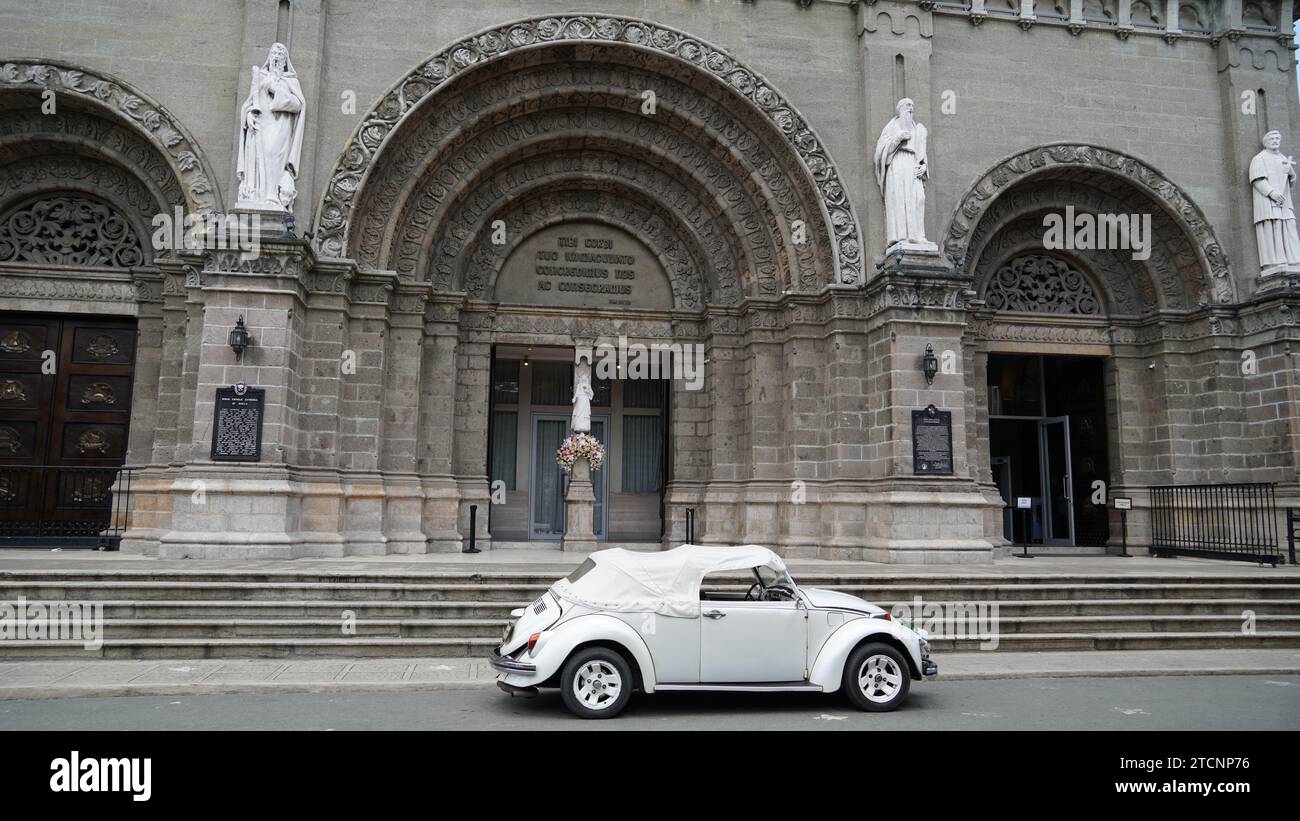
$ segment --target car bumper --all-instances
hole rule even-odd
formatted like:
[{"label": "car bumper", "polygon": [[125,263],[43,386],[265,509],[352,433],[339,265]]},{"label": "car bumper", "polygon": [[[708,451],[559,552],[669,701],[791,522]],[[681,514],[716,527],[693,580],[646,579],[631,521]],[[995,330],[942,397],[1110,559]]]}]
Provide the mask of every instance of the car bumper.
[{"label": "car bumper", "polygon": [[937,663],[928,659],[923,659],[922,664],[922,675],[926,678],[931,678],[937,676],[938,672],[938,668]]},{"label": "car bumper", "polygon": [[537,666],[533,664],[522,662],[500,654],[496,649],[489,655],[489,665],[496,671],[501,673],[534,674],[537,670]]}]

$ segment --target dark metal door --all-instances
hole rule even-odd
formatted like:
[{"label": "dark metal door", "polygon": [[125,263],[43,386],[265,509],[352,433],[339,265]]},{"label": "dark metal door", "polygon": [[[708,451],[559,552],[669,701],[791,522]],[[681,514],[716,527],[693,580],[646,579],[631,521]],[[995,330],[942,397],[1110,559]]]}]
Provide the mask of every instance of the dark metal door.
[{"label": "dark metal door", "polygon": [[29,543],[92,544],[111,516],[112,487],[126,455],[136,343],[135,320],[0,313],[0,537],[0,545],[28,538]]}]

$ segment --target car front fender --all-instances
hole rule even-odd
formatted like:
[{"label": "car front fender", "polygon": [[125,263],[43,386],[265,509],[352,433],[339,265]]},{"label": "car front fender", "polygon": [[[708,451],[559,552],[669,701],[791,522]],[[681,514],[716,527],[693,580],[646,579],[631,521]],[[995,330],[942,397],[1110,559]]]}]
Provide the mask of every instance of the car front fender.
[{"label": "car front fender", "polygon": [[922,669],[919,637],[911,630],[890,620],[862,617],[847,621],[826,640],[816,658],[809,679],[811,683],[819,685],[826,692],[836,692],[842,685],[844,668],[850,654],[862,641],[879,637],[891,639],[905,649],[912,677],[918,678]]},{"label": "car front fender", "polygon": [[653,692],[656,684],[653,660],[648,647],[637,631],[625,622],[610,615],[597,613],[578,616],[564,621],[543,632],[539,638],[536,655],[531,657],[526,652],[520,660],[535,665],[536,671],[529,673],[507,673],[498,677],[504,683],[518,687],[527,687],[540,685],[557,673],[574,650],[580,646],[593,643],[606,643],[616,645],[630,655],[639,669],[643,692]]}]

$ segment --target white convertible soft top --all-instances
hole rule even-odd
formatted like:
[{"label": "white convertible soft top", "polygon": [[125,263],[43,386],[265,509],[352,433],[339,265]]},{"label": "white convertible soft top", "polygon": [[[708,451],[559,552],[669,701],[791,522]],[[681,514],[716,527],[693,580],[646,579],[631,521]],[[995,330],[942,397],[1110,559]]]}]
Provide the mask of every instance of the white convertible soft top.
[{"label": "white convertible soft top", "polygon": [[551,589],[565,599],[594,608],[618,612],[655,612],[666,616],[697,617],[700,611],[700,588],[703,577],[711,573],[765,566],[779,573],[786,571],[782,559],[770,549],[758,545],[720,546],[683,545],[667,551],[655,552],[632,551],[619,548],[597,551],[588,556],[593,565],[575,580],[561,579]]}]

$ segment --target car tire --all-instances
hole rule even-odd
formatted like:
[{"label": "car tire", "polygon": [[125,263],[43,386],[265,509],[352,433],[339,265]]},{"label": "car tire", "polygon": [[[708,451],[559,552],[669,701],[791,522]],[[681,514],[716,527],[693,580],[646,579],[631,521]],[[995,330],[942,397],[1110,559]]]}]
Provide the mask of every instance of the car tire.
[{"label": "car tire", "polygon": [[590,647],[574,653],[566,662],[562,670],[559,683],[563,702],[570,712],[583,719],[602,719],[616,717],[630,701],[633,679],[629,664],[620,653],[604,647]]},{"label": "car tire", "polygon": [[850,701],[861,710],[877,712],[891,711],[900,706],[906,698],[909,691],[911,676],[909,665],[901,652],[892,646],[884,643],[874,642],[865,644],[855,649],[850,655],[844,671],[842,686]]}]

